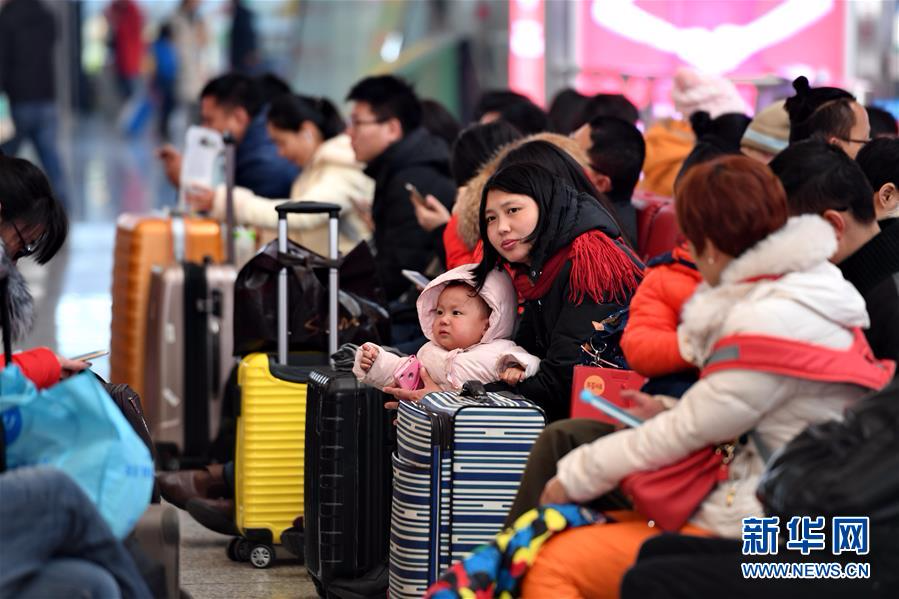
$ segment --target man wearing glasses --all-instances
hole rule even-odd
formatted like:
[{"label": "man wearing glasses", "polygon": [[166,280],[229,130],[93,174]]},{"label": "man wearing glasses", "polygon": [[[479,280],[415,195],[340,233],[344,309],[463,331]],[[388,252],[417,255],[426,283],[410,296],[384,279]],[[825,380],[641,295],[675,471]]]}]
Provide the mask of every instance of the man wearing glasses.
[{"label": "man wearing glasses", "polygon": [[[372,211],[377,270],[393,312],[394,321],[404,321],[398,317],[404,304],[411,308],[409,322],[419,335],[413,300],[402,302],[401,297],[411,286],[400,271],[404,269],[424,272],[435,256],[443,262],[442,227],[428,233],[418,224],[406,184],[410,184],[419,190],[422,196],[431,195],[447,207],[451,207],[456,191],[449,172],[449,151],[445,143],[421,127],[422,111],[419,100],[409,83],[390,75],[365,78],[350,90],[347,99],[352,104],[347,131],[357,160],[367,164],[365,172],[376,182]],[[394,344],[404,340],[394,338]]]},{"label": "man wearing glasses", "polygon": [[851,93],[838,88],[826,87],[811,88],[806,77],[802,76],[793,81],[793,86],[797,94],[786,100],[785,105],[790,121],[790,144],[812,138],[822,140],[839,147],[854,159],[860,150],[870,139],[871,128],[867,112]]}]

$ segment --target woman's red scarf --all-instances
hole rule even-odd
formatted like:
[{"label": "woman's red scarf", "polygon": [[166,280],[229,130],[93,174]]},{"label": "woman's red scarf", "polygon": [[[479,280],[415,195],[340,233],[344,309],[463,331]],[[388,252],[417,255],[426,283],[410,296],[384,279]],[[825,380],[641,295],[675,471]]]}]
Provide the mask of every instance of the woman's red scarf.
[{"label": "woman's red scarf", "polygon": [[513,281],[518,294],[526,300],[536,300],[546,295],[565,263],[570,259],[572,264],[569,278],[569,301],[578,306],[587,294],[596,303],[612,301],[623,305],[636,288],[643,275],[642,268],[627,255],[628,250],[618,245],[606,235],[597,230],[591,230],[579,236],[570,244],[557,251],[546,263],[535,283],[530,279],[528,266],[516,266],[513,271]]}]

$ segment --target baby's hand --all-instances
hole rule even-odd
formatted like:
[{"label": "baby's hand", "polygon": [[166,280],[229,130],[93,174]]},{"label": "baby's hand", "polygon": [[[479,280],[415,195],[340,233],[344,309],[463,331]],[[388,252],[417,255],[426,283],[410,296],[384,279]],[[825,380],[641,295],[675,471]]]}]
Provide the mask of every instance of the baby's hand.
[{"label": "baby's hand", "polygon": [[368,344],[365,344],[361,347],[362,351],[362,356],[360,362],[360,366],[363,371],[367,373],[371,369],[379,354],[379,352],[377,348]]},{"label": "baby's hand", "polygon": [[516,366],[509,366],[501,375],[501,380],[509,385],[514,386],[521,382],[525,377],[525,370]]}]

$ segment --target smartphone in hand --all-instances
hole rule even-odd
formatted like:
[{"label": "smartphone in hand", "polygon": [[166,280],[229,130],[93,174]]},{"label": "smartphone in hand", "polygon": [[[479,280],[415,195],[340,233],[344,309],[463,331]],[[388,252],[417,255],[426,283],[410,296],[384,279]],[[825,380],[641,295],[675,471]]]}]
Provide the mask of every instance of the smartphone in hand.
[{"label": "smartphone in hand", "polygon": [[75,361],[89,361],[99,357],[105,356],[109,354],[109,350],[96,350],[91,352],[90,352],[73,357],[69,358],[70,360]]},{"label": "smartphone in hand", "polygon": [[603,397],[592,393],[588,389],[581,390],[580,400],[594,407],[614,419],[628,427],[636,427],[642,424],[643,420],[637,417]]},{"label": "smartphone in hand", "polygon": [[408,390],[417,390],[421,385],[420,370],[421,366],[415,355],[411,355],[395,370],[394,375],[397,387]]},{"label": "smartphone in hand", "polygon": [[410,196],[414,201],[423,206],[427,206],[427,202],[423,194],[410,182],[405,183],[405,188],[410,194]]}]

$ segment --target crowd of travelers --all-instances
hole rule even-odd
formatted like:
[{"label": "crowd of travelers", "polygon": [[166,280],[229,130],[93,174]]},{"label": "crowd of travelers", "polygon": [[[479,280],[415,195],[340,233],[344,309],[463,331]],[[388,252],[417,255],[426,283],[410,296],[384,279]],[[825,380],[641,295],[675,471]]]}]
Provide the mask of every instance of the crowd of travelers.
[{"label": "crowd of travelers", "polygon": [[[676,76],[673,100],[682,118],[658,121],[642,130],[639,110],[621,94],[584,95],[565,89],[546,110],[508,89],[483,94],[470,123],[462,127],[437,101],[420,99],[409,82],[391,75],[367,76],[349,89],[346,121],[331,99],[306,96],[238,72],[210,80],[198,95],[202,124],[236,137],[234,212],[237,223],[275,232],[275,203],[299,199],[333,202],[341,208],[340,249],[369,239],[391,320],[392,346],[420,359],[423,384],[415,390],[397,388],[391,379],[400,358],[372,342],[358,348],[353,372],[364,382],[384,389],[397,401],[417,401],[432,391],[459,390],[469,379],[522,396],[542,407],[548,423],[532,451],[505,525],[516,528],[538,506],[576,503],[601,511],[601,521],[557,531],[530,558],[518,592],[525,597],[896,596],[898,517],[872,523],[871,577],[863,580],[746,580],[740,574],[743,521],[770,513],[772,506],[759,490],[776,460],[810,427],[853,420],[885,395],[895,404],[882,410],[885,426],[899,431],[895,363],[899,358],[899,141],[896,120],[862,104],[844,89],[811,86],[804,76],[793,81],[794,95],[752,112],[730,82],[684,70]],[[4,540],[3,561],[22,565],[0,568],[0,594],[33,598],[65,580],[91,596],[149,596],[129,554],[72,490],[66,508],[42,504],[70,484],[56,473],[10,471],[0,477],[0,535]],[[27,327],[30,297],[15,276],[15,260],[30,254],[46,263],[66,240],[67,219],[43,175],[20,158],[0,159],[0,237],[13,300],[13,326]],[[629,317],[619,346],[630,368],[648,379],[643,389],[626,392],[643,424],[631,429],[569,416],[573,371],[596,324],[627,308]],[[633,475],[670,466],[706,447],[733,444],[727,477],[717,482],[678,530],[664,533],[634,506],[621,485]],[[219,532],[234,534],[233,464],[156,475],[161,496]],[[639,214],[641,197],[673,201],[679,241],[660,255],[645,256]],[[37,385],[49,385],[85,367],[40,348],[17,354],[16,361]],[[324,215],[292,215],[288,223],[293,239],[318,252],[326,251],[327,223]],[[187,191],[192,208],[225,219],[224,187]],[[756,364],[723,357],[722,346],[761,341],[769,344]],[[801,516],[857,515],[834,513],[829,493],[821,493]],[[179,182],[180,155],[171,146],[160,152],[172,184]],[[38,518],[22,526],[31,513],[54,514],[55,536],[35,535]],[[872,501],[897,505],[895,496],[871,498],[867,489],[850,487],[863,511]],[[402,273],[408,269],[434,279],[418,290]],[[76,543],[63,533],[77,525],[94,531]],[[825,476],[835,457],[824,457],[810,470]]]}]

